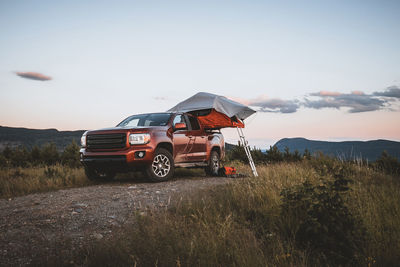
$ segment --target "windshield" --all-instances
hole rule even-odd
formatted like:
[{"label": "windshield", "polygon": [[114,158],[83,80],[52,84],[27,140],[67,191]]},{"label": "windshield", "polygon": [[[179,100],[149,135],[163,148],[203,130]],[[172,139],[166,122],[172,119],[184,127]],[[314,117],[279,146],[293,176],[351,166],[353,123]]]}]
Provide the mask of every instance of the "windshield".
[{"label": "windshield", "polygon": [[151,114],[147,114],[135,115],[131,116],[124,120],[116,126],[124,127],[128,127],[147,126],[163,126],[167,125],[168,122],[171,115],[170,113],[155,113]]}]

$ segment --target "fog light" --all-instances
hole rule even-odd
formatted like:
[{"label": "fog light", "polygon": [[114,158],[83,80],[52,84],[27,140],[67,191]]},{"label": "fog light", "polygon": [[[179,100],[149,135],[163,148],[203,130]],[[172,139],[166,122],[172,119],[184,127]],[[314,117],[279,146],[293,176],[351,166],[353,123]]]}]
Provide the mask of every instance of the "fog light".
[{"label": "fog light", "polygon": [[145,151],[139,151],[135,152],[135,157],[138,158],[144,158],[145,154],[146,154]]}]

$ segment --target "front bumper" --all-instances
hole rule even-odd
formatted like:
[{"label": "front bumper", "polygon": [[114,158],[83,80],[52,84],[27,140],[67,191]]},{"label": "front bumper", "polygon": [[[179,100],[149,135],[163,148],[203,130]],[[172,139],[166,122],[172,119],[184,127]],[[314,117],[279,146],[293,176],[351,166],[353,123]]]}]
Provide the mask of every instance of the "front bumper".
[{"label": "front bumper", "polygon": [[84,148],[80,148],[80,160],[83,165],[87,167],[91,167],[99,169],[113,169],[117,171],[122,171],[140,168],[151,163],[153,159],[154,155],[154,150],[152,147],[143,145],[145,146],[132,146],[123,150],[118,151],[112,150],[104,151],[88,150]]}]

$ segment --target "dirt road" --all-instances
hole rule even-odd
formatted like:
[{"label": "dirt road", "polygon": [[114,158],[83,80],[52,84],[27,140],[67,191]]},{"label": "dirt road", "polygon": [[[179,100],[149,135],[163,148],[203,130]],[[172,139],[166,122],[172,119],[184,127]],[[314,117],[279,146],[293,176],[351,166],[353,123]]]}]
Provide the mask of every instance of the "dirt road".
[{"label": "dirt road", "polygon": [[45,262],[47,256],[61,254],[62,250],[77,250],[89,242],[109,237],[113,232],[132,219],[135,212],[146,212],[168,207],[172,197],[181,194],[187,194],[202,189],[229,182],[232,179],[216,177],[207,178],[203,177],[189,177],[163,183],[129,182],[116,182],[84,187],[30,195],[11,199],[0,199],[0,266],[21,266],[28,265],[34,260]]}]

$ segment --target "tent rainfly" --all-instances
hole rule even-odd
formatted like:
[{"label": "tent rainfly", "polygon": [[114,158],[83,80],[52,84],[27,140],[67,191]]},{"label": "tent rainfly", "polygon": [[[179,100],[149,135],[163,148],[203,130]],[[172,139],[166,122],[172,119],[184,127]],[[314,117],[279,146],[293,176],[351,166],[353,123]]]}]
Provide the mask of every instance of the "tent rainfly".
[{"label": "tent rainfly", "polygon": [[181,102],[169,110],[171,112],[187,112],[197,116],[199,121],[205,129],[217,129],[229,127],[240,128],[244,128],[243,120],[256,112],[252,109],[244,105],[226,98],[226,97],[204,92],[200,92],[189,98]]},{"label": "tent rainfly", "polygon": [[243,120],[256,112],[252,109],[244,105],[226,98],[226,97],[204,92],[200,92],[189,98],[181,102],[167,111],[172,112],[186,112],[195,115],[204,129],[218,129],[230,127],[237,129],[241,143],[245,150],[247,156],[254,176],[258,176],[256,168],[250,152],[250,148],[241,128],[244,128],[244,124]]}]

